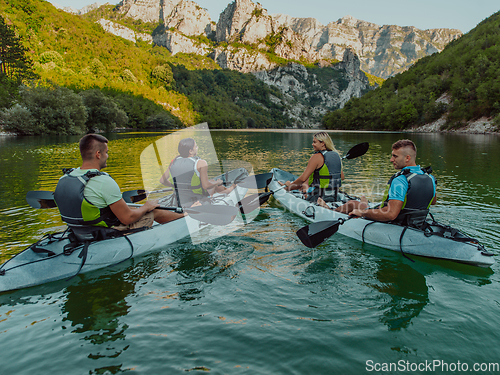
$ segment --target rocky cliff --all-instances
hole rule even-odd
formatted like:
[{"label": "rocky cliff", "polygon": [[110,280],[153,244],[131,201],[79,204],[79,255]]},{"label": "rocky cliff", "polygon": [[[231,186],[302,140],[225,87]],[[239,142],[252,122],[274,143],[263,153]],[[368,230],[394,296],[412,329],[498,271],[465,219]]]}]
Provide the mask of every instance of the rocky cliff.
[{"label": "rocky cliff", "polygon": [[347,16],[325,26],[312,18],[295,18],[285,15],[269,15],[261,5],[250,0],[235,0],[221,13],[217,24],[212,21],[207,11],[194,2],[187,0],[122,0],[115,9],[121,16],[160,24],[150,36],[141,35],[108,20],[101,19],[99,23],[110,32],[133,41],[139,39],[146,40],[165,47],[173,54],[181,52],[209,56],[221,67],[253,74],[259,79],[279,89],[283,96],[280,100],[297,127],[318,127],[325,112],[343,107],[350,98],[359,97],[375,87],[370,85],[364,71],[380,77],[388,77],[406,69],[420,58],[443,49],[446,44],[461,35],[460,31],[446,29],[420,30],[413,27],[381,26]]},{"label": "rocky cliff", "polygon": [[353,97],[360,97],[371,89],[367,77],[360,69],[360,61],[352,49],[345,49],[343,61],[329,66],[309,68],[297,63],[292,63],[285,66],[278,66],[270,70],[263,70],[253,73],[256,77],[268,84],[276,87],[283,93],[283,101],[287,108],[287,115],[294,120],[297,127],[319,127],[322,118],[327,112],[343,107],[347,101]]},{"label": "rocky cliff", "polygon": [[294,18],[284,15],[273,15],[274,19],[280,24],[290,28],[299,35],[303,36],[305,44],[313,48],[318,54],[320,58],[336,58],[344,52],[346,46],[352,47],[360,58],[362,69],[376,76],[385,78],[405,70],[417,60],[423,57],[440,51],[450,42],[462,35],[459,30],[445,29],[438,29],[420,30],[411,26],[403,27],[392,25],[381,26],[347,16],[324,26],[314,19]]},{"label": "rocky cliff", "polygon": [[[324,59],[333,59],[340,60],[347,48],[352,48],[360,58],[361,69],[376,76],[386,78],[405,70],[420,58],[442,50],[446,44],[462,35],[459,30],[443,29],[420,30],[412,26],[404,27],[392,25],[381,26],[347,16],[325,26],[312,18],[295,18],[283,14],[269,15],[261,5],[250,0],[236,0],[228,5],[221,14],[216,25],[210,18],[208,12],[193,1],[181,0],[123,0],[117,7],[124,16],[149,22],[163,22],[164,26],[153,35],[154,42],[168,48],[174,53],[179,52],[206,53],[207,49],[212,49],[212,55],[220,65],[245,72],[261,69],[272,69],[276,64],[268,60],[269,53],[279,58],[312,62]],[[189,37],[204,35],[219,45],[200,45],[199,41]]]}]

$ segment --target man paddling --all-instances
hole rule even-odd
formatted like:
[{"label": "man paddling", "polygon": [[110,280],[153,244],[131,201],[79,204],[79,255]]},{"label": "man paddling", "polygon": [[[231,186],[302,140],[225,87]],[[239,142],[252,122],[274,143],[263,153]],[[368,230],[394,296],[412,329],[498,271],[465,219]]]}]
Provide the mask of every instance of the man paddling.
[{"label": "man paddling", "polygon": [[154,209],[160,205],[155,201],[147,201],[142,207],[131,209],[122,198],[120,189],[116,182],[106,173],[100,171],[107,166],[108,152],[108,141],[105,137],[95,134],[88,134],[81,138],[79,144],[82,161],[81,167],[67,171],[59,181],[54,194],[55,199],[63,220],[71,226],[76,227],[86,227],[90,226],[103,227],[110,227],[120,230],[125,230],[152,226],[154,219],[159,223],[165,223],[180,218],[184,214],[178,214],[170,211]]},{"label": "man paddling", "polygon": [[398,218],[403,209],[418,210],[428,210],[431,204],[436,204],[436,181],[434,177],[426,172],[418,165],[416,165],[416,156],[417,150],[415,144],[410,140],[399,140],[392,145],[392,152],[390,160],[395,169],[402,170],[392,176],[388,183],[383,203],[378,208],[368,209],[368,204],[366,198],[362,197],[361,201],[352,200],[342,206],[337,208],[336,211],[377,221],[392,221]]}]

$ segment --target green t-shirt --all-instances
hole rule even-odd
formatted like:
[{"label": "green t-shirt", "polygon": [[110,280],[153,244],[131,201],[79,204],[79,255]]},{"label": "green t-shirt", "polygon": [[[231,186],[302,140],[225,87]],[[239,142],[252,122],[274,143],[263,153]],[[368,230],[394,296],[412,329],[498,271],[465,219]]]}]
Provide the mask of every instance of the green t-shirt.
[{"label": "green t-shirt", "polygon": [[[91,178],[84,189],[84,195],[87,200],[98,208],[104,208],[116,202],[122,198],[122,195],[119,187],[112,177],[107,174]],[[90,170],[84,170],[77,168],[70,173],[71,176],[82,176]],[[99,171],[96,169],[92,169],[89,171]]]}]

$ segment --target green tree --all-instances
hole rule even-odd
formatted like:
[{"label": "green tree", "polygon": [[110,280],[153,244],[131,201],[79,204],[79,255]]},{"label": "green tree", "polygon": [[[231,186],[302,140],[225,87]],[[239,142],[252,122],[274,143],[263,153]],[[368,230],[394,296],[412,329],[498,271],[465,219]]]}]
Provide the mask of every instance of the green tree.
[{"label": "green tree", "polygon": [[0,15],[0,75],[5,75],[11,79],[20,79],[18,80],[34,78],[35,76],[32,70],[32,64],[26,55],[26,48],[21,43],[14,30],[6,24],[4,18]]},{"label": "green tree", "polygon": [[43,126],[36,122],[29,109],[17,103],[10,108],[0,111],[0,121],[4,123],[4,128],[6,131],[13,132],[20,135],[26,135],[43,134],[45,130]]},{"label": "green tree", "polygon": [[159,82],[163,85],[168,88],[170,88],[174,82],[173,74],[172,70],[170,66],[166,64],[166,65],[157,66],[153,69],[152,74],[151,73],[153,79]]},{"label": "green tree", "polygon": [[111,131],[117,127],[124,127],[128,122],[128,117],[124,111],[118,107],[118,106],[112,98],[103,94],[99,89],[91,89],[80,92],[79,94],[82,98],[88,115],[86,124],[87,130],[94,130],[98,129],[107,131]]},{"label": "green tree", "polygon": [[33,134],[65,135],[68,134],[83,134],[86,130],[87,113],[81,97],[69,89],[62,87],[23,87],[21,90],[21,99],[23,106],[29,110],[35,120],[34,130]]}]

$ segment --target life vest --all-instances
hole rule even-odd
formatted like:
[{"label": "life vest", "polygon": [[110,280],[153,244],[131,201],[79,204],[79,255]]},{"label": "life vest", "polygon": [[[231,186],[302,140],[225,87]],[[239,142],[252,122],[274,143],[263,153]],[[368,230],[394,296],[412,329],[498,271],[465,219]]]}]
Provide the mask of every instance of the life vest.
[{"label": "life vest", "polygon": [[408,187],[402,209],[424,210],[428,210],[434,198],[434,181],[427,169],[422,169],[423,174],[412,173],[409,169],[406,168],[398,172],[391,177],[388,182],[381,207],[385,206],[389,199],[389,190],[394,179],[402,175],[406,177],[408,183]]},{"label": "life vest", "polygon": [[341,159],[338,153],[334,151],[319,151],[316,153],[321,153],[324,159],[323,165],[319,168],[315,170],[309,178],[309,185],[314,188],[319,189],[319,194],[323,196],[325,192],[336,192],[341,185],[341,172],[342,166]]},{"label": "life vest", "polygon": [[197,161],[201,158],[197,157],[189,157],[185,158],[178,156],[170,165],[168,181],[175,187],[176,195],[179,201],[178,205],[183,207],[191,205],[203,197],[208,196],[208,193],[203,189],[200,178],[196,172]]},{"label": "life vest", "polygon": [[92,226],[109,227],[122,224],[111,210],[109,206],[104,208],[98,208],[87,200],[84,195],[84,190],[89,180],[95,176],[106,175],[104,172],[90,171],[81,176],[75,176],[69,175],[74,169],[63,169],[64,175],[59,181],[54,194],[54,198],[61,215],[62,220],[71,226],[81,227],[82,226]]}]

